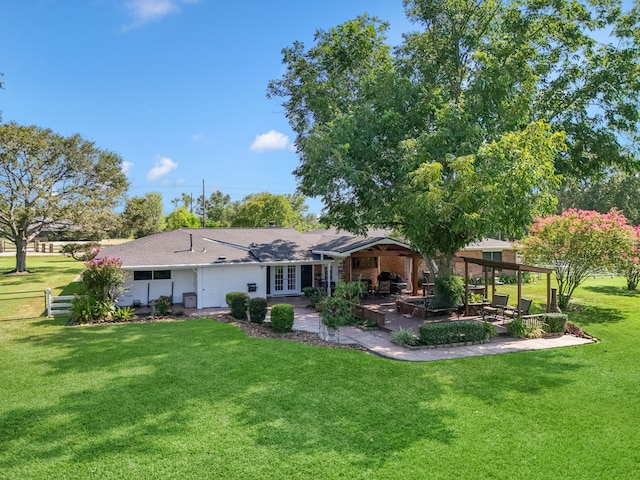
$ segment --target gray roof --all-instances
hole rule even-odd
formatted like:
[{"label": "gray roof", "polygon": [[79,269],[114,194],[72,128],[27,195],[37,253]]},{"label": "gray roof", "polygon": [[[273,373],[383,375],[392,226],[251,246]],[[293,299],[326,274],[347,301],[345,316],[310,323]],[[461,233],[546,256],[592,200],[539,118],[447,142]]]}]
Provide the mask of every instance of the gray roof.
[{"label": "gray roof", "polygon": [[[229,228],[181,229],[159,233],[102,249],[97,258],[109,256],[119,258],[125,268],[178,267],[190,267],[219,264],[277,263],[306,262],[317,260],[320,253],[342,257],[347,256],[353,252],[385,244],[410,249],[409,245],[401,240],[390,238],[390,230],[370,229],[365,237],[333,229],[319,230],[302,234],[290,228],[270,228]],[[464,250],[512,249],[511,243],[493,239],[486,239],[468,246]]]},{"label": "gray roof", "polygon": [[159,233],[102,249],[98,257],[110,256],[119,258],[125,267],[194,266],[217,264],[271,263],[312,261],[314,257],[310,250],[312,246],[304,236],[292,229],[271,227],[256,229],[230,228],[182,229]]},{"label": "gray roof", "polygon": [[463,250],[510,250],[514,248],[511,242],[490,238],[485,238],[480,241],[472,243],[466,246]]},{"label": "gray roof", "polygon": [[328,229],[324,230],[317,230],[303,234],[308,237],[314,246],[312,251],[326,253],[333,252],[337,254],[346,254],[379,244],[392,244],[401,246],[409,249],[411,247],[407,243],[401,240],[390,238],[391,231],[384,229],[369,229],[366,235],[363,236],[355,235],[349,232],[340,231],[335,229]]}]

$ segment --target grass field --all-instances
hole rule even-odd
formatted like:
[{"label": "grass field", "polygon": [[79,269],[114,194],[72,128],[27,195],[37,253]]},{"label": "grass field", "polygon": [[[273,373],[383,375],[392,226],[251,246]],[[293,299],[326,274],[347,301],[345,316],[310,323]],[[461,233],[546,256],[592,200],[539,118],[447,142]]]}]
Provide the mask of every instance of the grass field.
[{"label": "grass field", "polygon": [[[570,318],[602,341],[595,345],[424,363],[395,362],[357,351],[328,349],[284,341],[248,338],[234,326],[205,319],[161,323],[65,327],[62,320],[38,319],[0,322],[0,477],[8,479],[68,478],[381,479],[531,479],[633,479],[640,470],[640,444],[638,382],[640,375],[640,294],[625,292],[623,279],[602,278],[589,280],[575,295],[582,312],[570,312]],[[523,295],[543,299],[543,284],[525,285]]]},{"label": "grass field", "polygon": [[15,256],[0,256],[0,320],[30,318],[46,314],[44,290],[50,287],[53,295],[68,294],[72,294],[73,286],[68,284],[82,272],[83,263],[61,255],[46,256],[38,255],[29,255],[27,259],[27,267],[32,273],[27,275],[3,274],[15,268]]}]

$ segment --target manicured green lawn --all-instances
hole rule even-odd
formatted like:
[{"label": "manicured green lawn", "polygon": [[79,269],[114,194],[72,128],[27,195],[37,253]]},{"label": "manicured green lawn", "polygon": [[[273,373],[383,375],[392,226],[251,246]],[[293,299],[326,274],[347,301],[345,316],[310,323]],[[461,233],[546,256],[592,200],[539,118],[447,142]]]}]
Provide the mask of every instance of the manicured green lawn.
[{"label": "manicured green lawn", "polygon": [[569,315],[602,343],[579,347],[425,363],[394,362],[361,352],[313,347],[286,341],[251,339],[233,326],[205,319],[160,323],[65,328],[63,320],[0,321],[0,478],[58,478],[391,479],[636,478],[640,467],[640,444],[638,382],[640,375],[640,297],[626,292],[622,278],[590,280],[576,295],[586,311]]},{"label": "manicured green lawn", "polygon": [[61,255],[46,256],[32,255],[27,257],[27,267],[32,273],[27,275],[5,274],[15,268],[15,256],[0,256],[0,321],[10,319],[35,317],[45,314],[44,290],[50,287],[53,295],[72,294],[74,285],[69,286],[69,282],[79,275],[83,269],[83,263]]}]

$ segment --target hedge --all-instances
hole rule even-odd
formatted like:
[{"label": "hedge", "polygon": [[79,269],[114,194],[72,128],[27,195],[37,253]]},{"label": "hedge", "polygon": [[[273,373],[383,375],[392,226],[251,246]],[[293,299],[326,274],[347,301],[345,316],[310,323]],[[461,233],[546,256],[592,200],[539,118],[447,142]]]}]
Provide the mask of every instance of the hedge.
[{"label": "hedge", "polygon": [[422,344],[429,345],[447,344],[465,342],[475,342],[485,340],[485,331],[482,323],[473,321],[465,321],[463,322],[442,322],[426,324],[422,324],[419,328],[419,337]]},{"label": "hedge", "polygon": [[542,318],[543,326],[543,330],[547,333],[557,333],[564,332],[566,323],[568,319],[568,315],[561,313],[545,313]]}]

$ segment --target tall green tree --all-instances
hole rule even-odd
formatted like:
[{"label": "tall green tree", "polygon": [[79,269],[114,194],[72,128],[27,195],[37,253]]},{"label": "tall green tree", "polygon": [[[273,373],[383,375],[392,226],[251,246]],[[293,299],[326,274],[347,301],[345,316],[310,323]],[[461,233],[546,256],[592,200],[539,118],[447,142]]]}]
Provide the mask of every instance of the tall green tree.
[{"label": "tall green tree", "polygon": [[123,220],[123,227],[127,233],[135,238],[139,238],[161,232],[165,229],[166,224],[163,212],[162,194],[155,192],[145,194],[143,197],[132,197],[127,200],[122,216]]},{"label": "tall green tree", "polygon": [[167,217],[166,224],[166,230],[174,230],[182,228],[197,228],[201,226],[201,221],[199,217],[188,210],[184,205],[172,211]]},{"label": "tall green tree", "polygon": [[120,202],[128,187],[126,178],[122,171],[122,158],[115,153],[97,148],[93,143],[83,139],[80,135],[65,137],[54,133],[50,130],[34,126],[22,126],[12,122],[0,126],[0,234],[16,244],[16,272],[27,272],[27,244],[39,235],[45,227],[63,221],[69,221],[82,228],[96,218],[103,218]]},{"label": "tall green tree", "polygon": [[227,227],[232,224],[237,204],[231,201],[230,195],[224,194],[220,191],[216,189],[203,203],[202,196],[198,203],[198,211],[201,216],[202,212],[202,206],[204,203],[206,222],[207,226],[222,227]]},{"label": "tall green tree", "polygon": [[[364,232],[369,225],[396,227],[430,262],[437,273],[451,274],[453,252],[495,230],[520,235],[534,216],[550,213],[554,207],[553,189],[558,187],[558,173],[582,178],[600,175],[611,164],[634,169],[636,162],[630,147],[611,140],[620,132],[637,139],[638,124],[637,39],[637,9],[625,15],[615,1],[582,2],[565,0],[512,2],[456,0],[404,0],[407,16],[420,29],[404,36],[403,44],[392,51],[386,43],[387,24],[365,15],[315,35],[315,45],[307,50],[300,41],[283,50],[284,76],[269,83],[268,96],[282,98],[288,120],[294,130],[301,163],[295,171],[302,195],[321,197],[325,205],[325,221],[348,231]],[[608,28],[620,38],[617,46],[599,45],[589,33]],[[614,65],[618,80],[603,86],[598,80],[611,72],[597,63],[604,60]]]},{"label": "tall green tree", "polygon": [[[247,195],[240,204],[237,209],[236,214],[233,220],[232,226],[237,227],[259,228],[268,226],[271,224],[281,227],[299,227],[305,222],[301,210],[307,207],[297,202],[297,197],[288,197],[284,195],[276,195],[266,192]],[[294,198],[294,203],[298,210],[295,209],[290,200]]]},{"label": "tall green tree", "polygon": [[614,208],[622,211],[631,224],[636,225],[640,224],[640,174],[628,174],[618,171],[614,171],[604,179],[584,182],[572,181],[566,182],[558,194],[558,211],[561,212],[570,208],[585,210],[594,210],[600,213],[605,213]]}]

